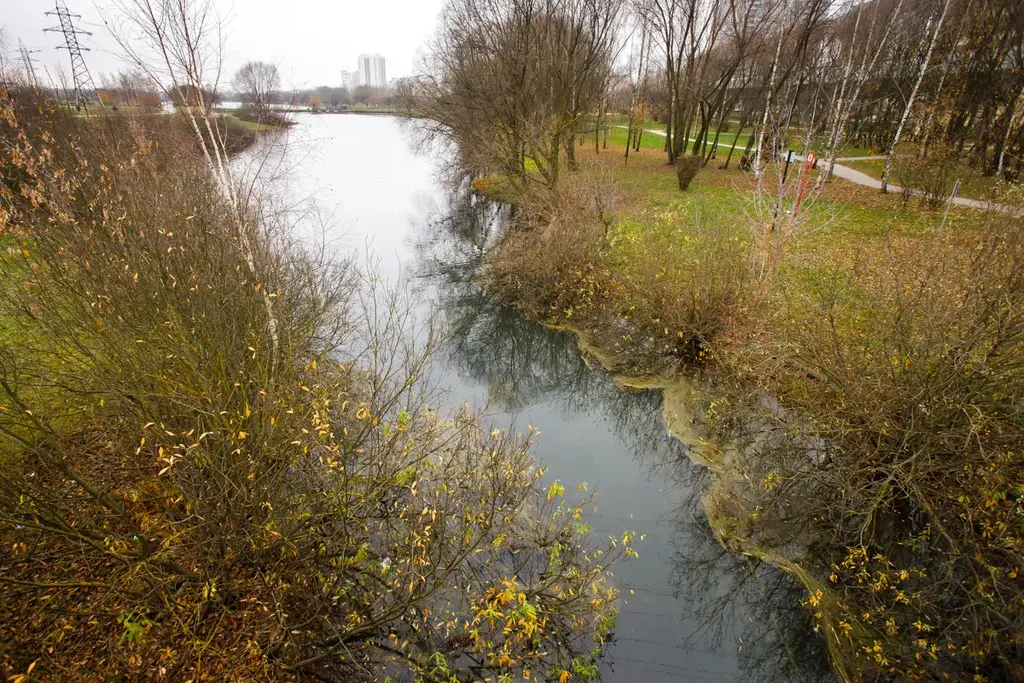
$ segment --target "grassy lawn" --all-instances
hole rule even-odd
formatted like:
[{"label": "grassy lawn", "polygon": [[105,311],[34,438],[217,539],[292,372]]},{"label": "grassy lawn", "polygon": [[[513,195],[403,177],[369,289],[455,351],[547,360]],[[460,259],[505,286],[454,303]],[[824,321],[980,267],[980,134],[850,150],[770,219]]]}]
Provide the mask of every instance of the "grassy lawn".
[{"label": "grassy lawn", "polygon": [[268,131],[279,130],[278,126],[266,123],[258,123],[245,120],[234,114],[223,114],[224,119],[228,125],[254,133],[259,133]]},{"label": "grassy lawn", "polygon": [[[609,148],[615,147],[624,151],[628,130],[626,127],[620,127],[620,125],[615,125],[608,129],[607,141]],[[652,133],[645,129],[645,131],[641,136],[641,148],[656,150],[663,150],[665,143],[665,136]],[[585,136],[584,146],[588,143],[592,146],[593,142],[593,135]],[[620,124],[623,126],[629,125],[627,124]],[[604,138],[602,135],[602,142]]]},{"label": "grassy lawn", "polygon": [[[664,132],[666,128],[665,123],[648,120],[644,126],[644,132],[641,137],[641,149],[663,150],[665,142]],[[613,117],[611,121],[607,136],[607,142],[609,149],[613,147],[624,148],[626,142],[628,130],[628,120],[624,117]],[[728,150],[737,136],[737,132],[722,132],[718,139],[718,155],[728,154]],[[748,133],[740,134],[737,144],[737,151],[733,154],[738,160],[748,140],[749,134],[749,129]],[[584,144],[593,144],[593,133],[583,133]],[[714,143],[715,129],[710,129],[708,145]],[[602,144],[605,139],[602,133]],[[691,138],[687,143],[693,143]],[[652,131],[660,131],[660,134]]]},{"label": "grassy lawn", "polygon": [[[706,218],[734,218],[752,214],[756,207],[752,175],[737,170],[737,152],[729,169],[720,169],[721,162],[712,162],[700,172],[688,191],[684,193],[678,190],[674,168],[666,165],[664,154],[657,150],[644,149],[630,157],[628,165],[623,163],[621,144],[614,146],[609,135],[609,146],[595,159],[612,173],[623,196],[622,215],[630,221],[648,222],[653,230],[660,224],[650,218],[659,212],[672,213],[679,222],[686,222],[698,211]],[[917,235],[941,217],[941,212],[923,212],[907,206],[896,196],[885,196],[871,189],[840,181],[828,184],[820,195],[807,195],[800,210],[806,216],[805,237],[797,237],[793,245],[799,249],[812,249],[815,244],[835,242],[837,238],[856,241],[880,239],[894,230]],[[952,215],[959,221],[974,225],[980,218],[980,212],[960,207]],[[792,205],[799,183],[799,174],[791,172],[786,185],[786,201]],[[581,158],[594,160],[593,148],[584,145],[578,153]],[[816,171],[808,184],[813,187]]]},{"label": "grassy lawn", "polygon": [[[645,222],[658,212],[671,213],[680,223],[688,221],[692,212],[699,211],[705,217],[718,216],[736,218],[737,212],[746,217],[755,211],[755,188],[752,176],[739,170],[738,163],[747,135],[742,135],[728,170],[721,168],[728,150],[724,147],[719,150],[718,157],[701,170],[688,192],[683,193],[678,190],[674,167],[667,165],[663,148],[664,138],[650,133],[643,137],[640,152],[631,152],[627,163],[624,159],[626,128],[611,128],[606,146],[595,156],[592,134],[577,149],[576,154],[582,165],[597,163],[610,173],[621,195],[621,218],[630,222]],[[921,211],[914,205],[905,206],[900,197],[892,194],[882,195],[876,190],[837,179],[827,184],[820,194],[806,193],[800,210],[805,216],[802,231],[808,236],[795,238],[794,249],[806,250],[821,242],[835,243],[837,236],[853,241],[880,239],[894,231],[917,235],[943,218],[941,211]],[[964,224],[975,225],[984,215],[973,209],[955,206],[950,217]],[[801,175],[792,167],[787,180],[785,206],[793,206]],[[883,161],[848,162],[848,166],[877,168],[879,178]],[[813,187],[819,171],[812,171],[808,186]],[[735,132],[722,135],[730,144]]]},{"label": "grassy lawn", "polygon": [[[957,196],[985,201],[991,199],[995,183],[993,178],[982,175],[974,169],[962,165],[955,174],[961,181]],[[733,163],[737,163],[749,139],[750,129],[745,132],[723,132],[718,139],[717,159],[725,159],[734,140],[738,137],[736,149],[733,153]],[[628,120],[624,117],[613,117],[607,135],[607,151],[614,154],[613,150],[623,151],[626,141]],[[665,124],[648,120],[645,124],[645,132],[641,139],[641,149],[663,153],[665,140],[664,136],[649,131],[654,130],[665,131]],[[877,179],[881,178],[884,165],[884,159],[863,159],[840,162],[844,165],[851,167]],[[837,150],[837,157],[871,157],[880,155],[878,150],[849,145],[845,145]],[[584,134],[582,148],[592,150],[593,134]],[[801,146],[799,140],[794,140],[786,147],[796,149]],[[820,158],[826,152],[822,142],[816,150]],[[900,184],[895,172],[890,178],[893,183]],[[715,130],[711,130],[709,144],[714,140]]]},{"label": "grassy lawn", "polygon": [[[880,153],[874,149],[865,148],[847,144],[840,147],[837,151],[836,156],[841,158],[844,157],[861,157],[876,156]],[[827,153],[827,145],[821,144],[821,154]]]},{"label": "grassy lawn", "polygon": [[[649,133],[642,138],[641,150],[624,159],[626,128],[610,128],[607,144],[595,155],[592,136],[575,150],[582,169],[596,164],[615,181],[618,229],[637,234],[663,233],[677,237],[693,229],[696,223],[718,222],[749,225],[762,221],[772,210],[770,197],[759,199],[752,175],[738,170],[741,147],[735,152],[729,169],[721,169],[726,149],[720,149],[718,157],[701,170],[687,192],[679,191],[674,167],[666,164],[662,137]],[[800,209],[801,221],[787,238],[786,251],[805,271],[832,268],[838,263],[850,263],[850,253],[884,255],[893,240],[932,239],[943,220],[944,210],[919,209],[916,202],[904,203],[901,197],[838,179],[826,184],[820,192],[813,191],[820,170],[813,170]],[[966,207],[953,206],[946,226],[970,235],[988,220],[985,212]],[[965,173],[960,195],[985,199],[990,179]],[[784,190],[783,211],[792,211],[801,180],[799,165],[791,168]],[[880,178],[883,160],[847,161],[848,165]],[[857,151],[867,155],[870,151],[846,149],[842,153]],[[722,135],[729,142],[736,133]]]},{"label": "grassy lawn", "polygon": [[267,127],[257,123],[244,120],[233,114],[224,114],[223,117],[228,125],[243,129],[255,133],[259,132]]},{"label": "grassy lawn", "polygon": [[[624,146],[626,138],[626,128],[629,122],[627,117],[621,116],[608,117],[610,128],[608,138],[608,145]],[[864,157],[877,156],[881,154],[878,150],[848,144],[840,147],[837,151],[837,157]],[[738,121],[729,121],[728,131],[723,131],[718,138],[719,154],[728,149],[737,137]],[[642,139],[641,148],[663,149],[664,137],[656,134],[645,134]],[[804,143],[799,129],[794,129],[785,148],[800,149]],[[740,154],[747,143],[753,127],[748,125],[739,133],[737,147]],[[645,131],[665,131],[667,124],[649,119],[644,124]],[[820,157],[827,153],[827,141],[818,140],[811,146]],[[717,128],[710,129],[708,145],[713,141]],[[592,141],[593,135],[586,135],[587,139]]]}]

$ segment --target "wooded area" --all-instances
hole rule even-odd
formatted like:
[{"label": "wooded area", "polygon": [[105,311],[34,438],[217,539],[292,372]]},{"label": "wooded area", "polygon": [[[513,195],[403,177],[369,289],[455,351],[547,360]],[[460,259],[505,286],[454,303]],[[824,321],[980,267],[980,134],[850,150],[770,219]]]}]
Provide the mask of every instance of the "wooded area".
[{"label": "wooded area", "polygon": [[[734,131],[751,135],[739,152],[750,156],[754,171],[787,148],[815,151],[830,163],[847,146],[857,146],[891,158],[903,142],[915,156],[959,159],[985,174],[1014,179],[1020,174],[1024,147],[1024,9],[1014,0],[879,0],[859,3],[830,0],[465,0],[448,6],[426,72],[406,93],[409,106],[418,107],[448,131],[469,131],[475,118],[489,133],[474,138],[495,169],[531,159],[547,180],[557,176],[556,147],[571,153],[573,135],[607,126],[605,118],[612,111],[629,114],[630,139],[637,139],[648,117],[666,124],[665,149],[669,164],[685,153],[731,161],[734,149],[725,152],[718,147],[723,134]],[[504,122],[496,136],[492,121]]]}]

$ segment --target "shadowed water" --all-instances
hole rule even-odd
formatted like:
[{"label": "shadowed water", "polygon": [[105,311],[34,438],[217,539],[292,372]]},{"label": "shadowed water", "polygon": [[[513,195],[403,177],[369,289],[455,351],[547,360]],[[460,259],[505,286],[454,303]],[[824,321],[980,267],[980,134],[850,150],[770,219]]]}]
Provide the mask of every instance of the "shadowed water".
[{"label": "shadowed water", "polygon": [[809,619],[800,606],[803,591],[790,577],[768,566],[724,550],[711,533],[698,498],[707,484],[705,471],[689,462],[684,445],[667,437],[661,418],[660,393],[622,390],[610,375],[586,363],[570,334],[549,331],[490,298],[476,286],[473,279],[499,232],[504,208],[473,198],[464,179],[447,172],[443,154],[418,154],[411,145],[409,132],[396,118],[350,115],[302,115],[288,137],[288,150],[270,166],[283,171],[288,196],[315,196],[331,220],[303,220],[300,228],[317,238],[315,226],[328,225],[323,236],[338,249],[373,250],[375,271],[403,285],[446,340],[434,363],[436,378],[448,391],[444,400],[451,405],[467,402],[487,410],[493,423],[526,431],[530,424],[541,431],[536,451],[550,478],[561,480],[571,491],[574,483],[587,482],[599,508],[589,515],[594,534],[602,537],[630,529],[647,537],[638,547],[641,556],[616,568],[614,577],[623,595],[614,641],[603,664],[604,682],[711,681],[834,681]]}]

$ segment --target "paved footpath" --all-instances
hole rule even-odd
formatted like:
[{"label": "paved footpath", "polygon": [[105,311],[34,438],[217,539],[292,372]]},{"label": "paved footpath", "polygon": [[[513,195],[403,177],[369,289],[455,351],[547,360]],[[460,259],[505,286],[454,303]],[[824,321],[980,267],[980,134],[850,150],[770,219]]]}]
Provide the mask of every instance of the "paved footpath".
[{"label": "paved footpath", "polygon": [[[956,197],[952,200],[955,205],[994,211],[1011,215],[1024,215],[1024,207],[977,200],[963,197]],[[836,163],[833,169],[834,175],[850,182],[880,190],[882,181],[855,169]],[[889,183],[887,191],[897,194],[904,192],[902,187]],[[800,155],[793,155],[795,160],[803,161],[804,157]],[[827,160],[819,159],[820,163],[824,164]],[[916,195],[921,193],[917,191],[911,191]],[[886,157],[873,157],[883,159]]]},{"label": "paved footpath", "polygon": [[[990,210],[1013,215],[1024,215],[1024,207],[983,201],[961,197],[957,197],[952,201],[956,205],[985,210]],[[867,174],[852,168],[836,163],[833,169],[833,175],[853,183],[881,190],[881,181]],[[837,157],[837,161],[883,160],[886,156],[871,156],[869,157]],[[894,193],[902,193],[903,188],[889,183],[888,191]],[[645,132],[662,136],[666,135],[665,131],[654,129],[645,129]],[[793,160],[804,161],[804,156],[794,154]],[[718,147],[732,148],[732,144],[718,143]],[[628,128],[621,124],[618,128]],[[695,141],[692,137],[688,141]],[[823,163],[825,159],[818,159]]]}]

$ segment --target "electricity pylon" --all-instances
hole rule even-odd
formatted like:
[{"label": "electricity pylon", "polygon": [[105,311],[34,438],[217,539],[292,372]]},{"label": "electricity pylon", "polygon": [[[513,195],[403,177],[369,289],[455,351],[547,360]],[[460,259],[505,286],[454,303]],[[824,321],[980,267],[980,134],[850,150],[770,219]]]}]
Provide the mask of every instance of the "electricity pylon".
[{"label": "electricity pylon", "polygon": [[90,32],[79,29],[74,26],[74,19],[81,19],[80,15],[71,13],[63,0],[56,0],[55,10],[45,14],[57,16],[60,26],[44,29],[50,32],[61,32],[64,37],[64,45],[57,48],[68,50],[71,60],[74,94],[77,106],[84,107],[88,102],[87,92],[96,93],[96,88],[86,64],[82,53],[90,50],[81,46],[78,39],[79,35],[92,36]]},{"label": "electricity pylon", "polygon": [[41,50],[29,50],[25,45],[21,39],[19,39],[19,52],[23,63],[23,67],[29,80],[29,84],[35,89],[38,89],[38,83],[34,69],[34,61],[31,55]]}]

